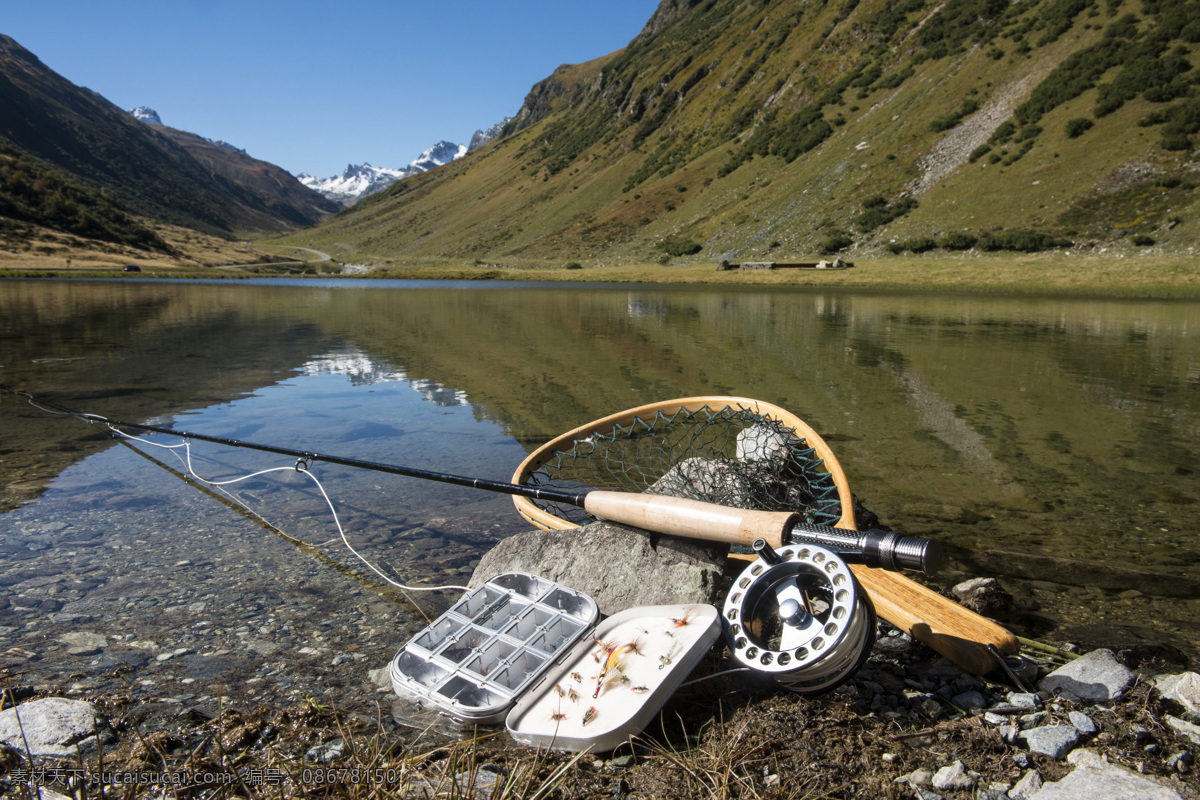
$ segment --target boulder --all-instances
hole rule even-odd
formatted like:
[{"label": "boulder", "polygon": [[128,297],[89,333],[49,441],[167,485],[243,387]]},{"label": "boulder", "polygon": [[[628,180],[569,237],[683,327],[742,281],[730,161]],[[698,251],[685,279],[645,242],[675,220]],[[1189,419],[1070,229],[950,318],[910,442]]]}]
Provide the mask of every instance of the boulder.
[{"label": "boulder", "polygon": [[1040,690],[1058,693],[1067,693],[1082,700],[1103,701],[1117,699],[1133,682],[1135,677],[1133,672],[1119,663],[1111,650],[1099,649],[1088,653],[1047,675],[1039,684]]},{"label": "boulder", "polygon": [[1164,698],[1177,702],[1185,709],[1185,715],[1193,720],[1200,720],[1200,674],[1193,672],[1187,672],[1177,676],[1172,676],[1168,679],[1156,682]]},{"label": "boulder", "polygon": [[643,532],[639,529],[607,522],[595,522],[576,529],[527,532],[505,539],[483,556],[468,585],[472,588],[497,575],[508,572],[522,572],[539,576],[589,595],[597,604],[602,615],[610,615],[635,606],[670,604],[718,604],[728,545]]},{"label": "boulder", "polygon": [[1124,800],[1182,800],[1182,795],[1164,783],[1107,762],[1104,758],[1089,750],[1078,750],[1067,759],[1075,766],[1074,770],[1060,781],[1045,784],[1034,796],[1037,800]]},{"label": "boulder", "polygon": [[30,701],[0,712],[0,740],[21,753],[28,747],[30,754],[65,757],[75,756],[80,748],[95,744],[97,733],[107,733],[108,726],[98,708],[90,702],[50,697]]},{"label": "boulder", "polygon": [[1011,614],[1014,603],[1014,597],[999,585],[995,578],[975,578],[958,584],[953,588],[953,592],[964,606],[985,617],[1000,621],[1006,620]]}]

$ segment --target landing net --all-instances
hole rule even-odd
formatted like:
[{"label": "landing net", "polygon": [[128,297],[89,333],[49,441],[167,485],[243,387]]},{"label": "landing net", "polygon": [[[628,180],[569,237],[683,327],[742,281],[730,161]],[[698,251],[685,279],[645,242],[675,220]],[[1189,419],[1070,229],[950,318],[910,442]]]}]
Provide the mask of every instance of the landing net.
[{"label": "landing net", "polygon": [[[652,411],[606,430],[590,431],[559,449],[543,454],[540,464],[521,481],[528,485],[569,491],[586,488],[659,494],[706,501],[738,508],[797,512],[809,524],[835,525],[843,513],[835,481],[816,451],[791,427],[769,416],[739,407],[704,407],[696,410]],[[583,508],[541,500],[530,501],[541,510],[582,526],[593,519]]]}]

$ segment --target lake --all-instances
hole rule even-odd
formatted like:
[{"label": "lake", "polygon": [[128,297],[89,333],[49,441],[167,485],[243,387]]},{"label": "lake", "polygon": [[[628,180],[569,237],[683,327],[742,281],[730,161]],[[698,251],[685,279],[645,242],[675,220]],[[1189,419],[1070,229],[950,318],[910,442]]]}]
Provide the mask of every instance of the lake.
[{"label": "lake", "polygon": [[[0,280],[0,383],[82,412],[224,437],[505,481],[528,452],[556,434],[625,408],[676,397],[727,393],[775,403],[803,418],[830,443],[863,504],[898,532],[940,539],[953,557],[931,584],[943,589],[976,575],[996,576],[1018,601],[1012,629],[1033,639],[1126,647],[1174,659],[1200,657],[1200,558],[1196,453],[1200,450],[1200,303],[838,292],[809,289],[322,280],[209,282]],[[327,464],[301,475],[287,457],[200,443],[191,446],[192,469],[203,478],[235,479],[260,470],[278,470],[216,489],[186,479],[180,450],[118,443],[96,425],[42,410],[7,392],[0,400],[4,511],[0,515],[0,659],[32,685],[78,692],[115,689],[197,702],[223,697],[251,700],[327,692],[342,699],[363,695],[365,672],[385,665],[398,647],[458,593],[396,591],[380,575],[411,585],[462,585],[491,544],[527,528],[506,496]]]}]

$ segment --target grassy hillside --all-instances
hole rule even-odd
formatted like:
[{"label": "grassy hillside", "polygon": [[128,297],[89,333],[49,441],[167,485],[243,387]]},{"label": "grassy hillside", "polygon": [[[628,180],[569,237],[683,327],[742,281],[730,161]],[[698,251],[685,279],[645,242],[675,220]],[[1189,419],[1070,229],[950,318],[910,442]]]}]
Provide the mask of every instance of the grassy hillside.
[{"label": "grassy hillside", "polygon": [[525,266],[802,258],[836,252],[850,257],[913,252],[1057,252],[1189,254],[1200,238],[1195,147],[1200,123],[1196,45],[1200,42],[1200,1],[1038,0],[1013,4],[1000,0],[804,3],[788,0],[665,0],[642,33],[622,51],[586,64],[564,66],[535,87],[501,139],[449,165],[404,181],[288,241],[327,250],[339,259],[401,266],[439,261]]},{"label": "grassy hillside", "polygon": [[9,245],[34,240],[39,226],[47,226],[82,240],[91,240],[170,254],[174,251],[156,232],[131,215],[110,195],[92,190],[62,174],[46,169],[6,142],[0,139],[0,240]]}]

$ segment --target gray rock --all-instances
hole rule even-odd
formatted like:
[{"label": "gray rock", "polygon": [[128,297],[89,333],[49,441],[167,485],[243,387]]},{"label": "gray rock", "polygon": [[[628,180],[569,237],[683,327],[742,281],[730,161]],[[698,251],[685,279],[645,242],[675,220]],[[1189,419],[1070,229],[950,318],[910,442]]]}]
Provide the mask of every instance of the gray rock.
[{"label": "gray rock", "polygon": [[1005,620],[1011,615],[1015,599],[993,578],[974,578],[954,586],[952,591],[964,606],[986,617],[998,620]]},{"label": "gray rock", "polygon": [[987,707],[987,701],[980,692],[971,690],[955,696],[951,701],[955,707],[965,710],[981,709]]},{"label": "gray rock", "polygon": [[942,791],[953,791],[971,789],[975,784],[976,778],[969,773],[962,761],[957,761],[952,764],[938,770],[933,777],[932,782],[933,788]]},{"label": "gray rock", "polygon": [[108,643],[104,635],[92,632],[70,632],[58,636],[56,640],[68,646],[68,652],[75,655],[88,655],[100,652]]},{"label": "gray rock", "polygon": [[1021,732],[1017,738],[1018,743],[1024,744],[1031,752],[1047,755],[1056,759],[1060,759],[1068,753],[1080,742],[1081,738],[1079,731],[1071,725],[1051,725],[1031,729]]},{"label": "gray rock", "polygon": [[1171,770],[1183,774],[1189,772],[1195,760],[1189,751],[1184,750],[1173,754],[1165,761],[1165,766]]},{"label": "gray rock", "polygon": [[390,691],[393,687],[390,672],[390,663],[389,665],[376,669],[369,670],[368,675],[368,681],[378,689]]},{"label": "gray rock", "polygon": [[1179,718],[1170,715],[1166,715],[1165,720],[1170,727],[1189,739],[1196,744],[1200,744],[1200,726]]},{"label": "gray rock", "polygon": [[45,698],[30,701],[0,712],[0,740],[22,753],[27,743],[30,754],[66,757],[76,755],[80,749],[95,744],[97,732],[107,732],[107,723],[98,709],[92,703],[62,698]]},{"label": "gray rock", "polygon": [[1085,700],[1112,700],[1120,697],[1135,679],[1134,673],[1119,663],[1111,650],[1099,649],[1086,654],[1051,673],[1039,683],[1039,688],[1045,691],[1070,694]]},{"label": "gray rock", "polygon": [[[1177,679],[1165,684],[1159,684],[1160,690],[1165,698],[1178,703],[1183,706],[1186,712],[1185,716],[1195,721],[1200,721],[1200,674],[1193,672],[1189,672],[1178,675]],[[1170,687],[1164,690],[1164,686]]]},{"label": "gray rock", "polygon": [[1040,774],[1037,770],[1029,770],[1022,777],[1008,792],[1008,797],[1012,800],[1028,800],[1039,792],[1043,786],[1043,781]]},{"label": "gray rock", "polygon": [[1068,715],[1071,725],[1075,727],[1082,735],[1087,736],[1093,735],[1099,731],[1099,727],[1093,719],[1085,713],[1078,711],[1071,711]]},{"label": "gray rock", "polygon": [[313,746],[306,753],[304,758],[307,761],[330,763],[344,754],[346,746],[344,740],[337,739],[330,742]]},{"label": "gray rock", "polygon": [[911,786],[927,786],[931,785],[933,778],[933,774],[930,770],[923,768],[919,768],[911,773],[907,778]]},{"label": "gray rock", "polygon": [[717,604],[728,546],[656,534],[648,534],[638,529],[606,522],[596,522],[578,529],[530,532],[513,536],[502,541],[482,558],[468,585],[473,588],[498,574],[516,571],[537,575],[584,593],[593,598],[602,614],[610,615],[634,606],[697,603]]},{"label": "gray rock", "polygon": [[1007,695],[1007,701],[1009,705],[1019,708],[1037,709],[1040,704],[1040,699],[1036,694],[1024,692],[1012,692]]},{"label": "gray rock", "polygon": [[1009,794],[1010,784],[997,782],[993,782],[984,787],[980,787],[975,796],[975,800],[1009,800]]},{"label": "gray rock", "polygon": [[1183,800],[1182,796],[1171,788],[1149,777],[1137,774],[1116,765],[1107,763],[1103,758],[1090,751],[1082,750],[1072,754],[1070,760],[1077,768],[1059,782],[1046,783],[1036,795],[1035,800],[1123,800]]}]

